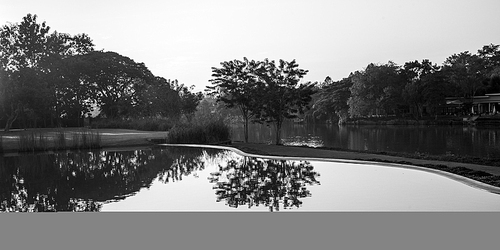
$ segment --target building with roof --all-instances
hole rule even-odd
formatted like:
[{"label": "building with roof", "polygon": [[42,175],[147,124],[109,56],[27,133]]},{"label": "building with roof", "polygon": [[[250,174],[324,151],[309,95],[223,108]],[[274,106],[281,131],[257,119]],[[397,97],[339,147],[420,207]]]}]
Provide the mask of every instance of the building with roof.
[{"label": "building with roof", "polygon": [[477,114],[479,115],[484,114],[488,114],[490,115],[500,113],[500,93],[493,93],[489,94],[486,94],[482,96],[474,96],[469,98],[457,97],[446,97],[446,106],[444,112],[448,114],[454,114],[459,113],[464,111],[470,114]]}]

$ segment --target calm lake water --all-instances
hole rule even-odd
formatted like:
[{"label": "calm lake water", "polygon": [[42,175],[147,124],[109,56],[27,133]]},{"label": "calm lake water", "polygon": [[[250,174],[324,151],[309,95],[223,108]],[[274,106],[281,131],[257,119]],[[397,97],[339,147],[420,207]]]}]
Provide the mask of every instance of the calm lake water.
[{"label": "calm lake water", "polygon": [[[316,147],[321,146],[356,150],[385,151],[413,153],[423,153],[439,155],[467,155],[479,157],[500,157],[500,128],[489,128],[458,126],[378,126],[365,125],[361,126],[346,125],[342,126],[321,124],[299,124],[289,123],[284,125],[282,132],[282,137],[284,145],[306,145]],[[265,125],[251,124],[249,131],[249,142],[274,143],[274,129]],[[233,140],[243,141],[243,124],[232,125],[232,132]]]},{"label": "calm lake water", "polygon": [[34,212],[39,211],[271,211],[500,211],[500,195],[479,189],[437,174],[417,170],[376,165],[335,162],[281,160],[245,157],[226,150],[179,147],[156,147],[152,148],[94,151],[81,151],[0,156],[0,211]]}]

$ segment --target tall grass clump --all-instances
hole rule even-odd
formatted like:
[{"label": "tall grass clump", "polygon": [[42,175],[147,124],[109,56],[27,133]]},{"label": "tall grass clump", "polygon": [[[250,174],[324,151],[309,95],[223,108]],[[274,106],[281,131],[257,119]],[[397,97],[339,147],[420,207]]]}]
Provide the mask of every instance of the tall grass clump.
[{"label": "tall grass clump", "polygon": [[94,128],[103,128],[126,129],[132,129],[146,131],[168,131],[177,123],[175,119],[159,118],[149,118],[127,119],[111,119],[97,119],[93,121],[91,127]]},{"label": "tall grass clump", "polygon": [[226,142],[230,140],[230,128],[223,121],[219,120],[220,121],[213,121],[202,125],[198,124],[180,125],[173,127],[169,132],[166,138],[166,143],[185,143],[208,144],[221,143]]},{"label": "tall grass clump", "polygon": [[40,151],[49,149],[49,145],[48,138],[41,133],[40,132],[30,131],[30,132],[19,135],[19,139],[18,141],[19,147],[18,151]]},{"label": "tall grass clump", "polygon": [[101,136],[99,132],[95,132],[87,129],[85,129],[74,133],[72,139],[73,142],[71,148],[78,149],[91,149],[100,148],[101,146]]},{"label": "tall grass clump", "polygon": [[[79,131],[73,132],[72,136],[67,137],[67,132],[60,130],[51,135],[36,131],[31,131],[19,135],[18,144],[18,152],[27,152],[71,149],[95,149],[101,147],[101,136],[99,132],[95,132],[91,130],[85,129]],[[70,139],[73,142],[69,142]]]},{"label": "tall grass clump", "polygon": [[66,133],[62,130],[60,130],[56,132],[54,138],[54,148],[57,149],[65,149],[67,148],[66,137]]}]

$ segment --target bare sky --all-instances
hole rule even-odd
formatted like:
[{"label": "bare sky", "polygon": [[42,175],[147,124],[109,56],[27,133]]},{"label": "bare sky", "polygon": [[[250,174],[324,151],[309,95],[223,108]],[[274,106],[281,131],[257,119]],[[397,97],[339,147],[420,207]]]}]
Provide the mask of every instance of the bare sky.
[{"label": "bare sky", "polygon": [[45,21],[53,30],[71,34],[86,33],[92,38],[97,48],[115,52],[131,58],[137,62],[143,62],[155,75],[170,79],[178,79],[180,83],[196,86],[196,90],[203,90],[211,77],[211,67],[219,67],[221,62],[245,57],[256,60],[271,59],[297,60],[301,68],[309,70],[305,81],[323,81],[327,75],[334,80],[340,80],[354,71],[363,69],[370,63],[385,63],[390,60],[400,65],[408,61],[427,59],[440,65],[450,55],[464,51],[475,53],[483,46],[491,43],[500,45],[500,0],[302,0],[247,0],[243,1],[231,0],[87,0],[83,1],[55,0],[0,0],[0,24],[21,22],[22,18],[29,13],[38,15],[38,22]]}]

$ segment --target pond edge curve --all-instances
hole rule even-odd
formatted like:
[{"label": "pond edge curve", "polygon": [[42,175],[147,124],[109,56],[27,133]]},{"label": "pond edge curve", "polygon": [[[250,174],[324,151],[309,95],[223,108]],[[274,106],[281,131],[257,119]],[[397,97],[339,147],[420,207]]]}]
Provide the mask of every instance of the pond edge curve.
[{"label": "pond edge curve", "polygon": [[234,152],[242,156],[278,160],[292,160],[313,161],[317,161],[341,163],[348,163],[366,165],[373,165],[381,167],[391,167],[415,170],[422,171],[435,174],[449,178],[475,188],[487,191],[496,194],[500,194],[500,187],[498,187],[485,183],[466,177],[456,174],[440,170],[407,164],[383,162],[360,160],[343,159],[331,158],[309,157],[278,156],[262,155],[248,153],[236,148],[228,146],[196,144],[156,144],[159,146],[171,146],[188,147],[207,148],[229,150]]}]

